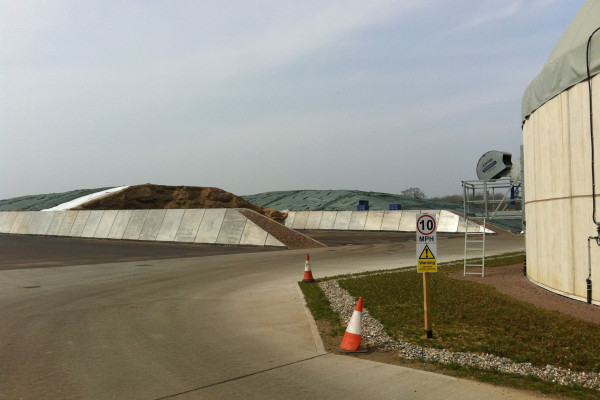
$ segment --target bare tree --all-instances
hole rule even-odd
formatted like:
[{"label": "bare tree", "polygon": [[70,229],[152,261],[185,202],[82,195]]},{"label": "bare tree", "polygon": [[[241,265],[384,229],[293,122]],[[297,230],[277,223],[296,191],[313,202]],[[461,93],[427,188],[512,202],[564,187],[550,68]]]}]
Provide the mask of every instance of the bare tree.
[{"label": "bare tree", "polygon": [[426,197],[425,193],[419,188],[417,187],[412,187],[414,188],[409,188],[401,192],[401,195],[409,197],[416,199],[422,199]]}]

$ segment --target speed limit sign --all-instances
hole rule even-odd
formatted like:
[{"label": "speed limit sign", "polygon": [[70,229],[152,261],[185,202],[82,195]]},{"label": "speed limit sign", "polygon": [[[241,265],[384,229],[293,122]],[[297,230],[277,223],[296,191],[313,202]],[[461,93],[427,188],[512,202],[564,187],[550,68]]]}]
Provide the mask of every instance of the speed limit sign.
[{"label": "speed limit sign", "polygon": [[416,245],[417,267],[417,272],[437,272],[437,257],[436,259],[437,250],[436,239],[437,223],[434,215],[426,214],[417,214],[416,221]]}]

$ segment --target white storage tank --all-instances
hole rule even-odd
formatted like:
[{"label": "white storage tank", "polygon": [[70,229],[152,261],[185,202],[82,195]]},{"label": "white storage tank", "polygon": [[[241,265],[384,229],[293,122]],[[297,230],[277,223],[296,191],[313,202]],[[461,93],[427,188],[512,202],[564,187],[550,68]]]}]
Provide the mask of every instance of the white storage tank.
[{"label": "white storage tank", "polygon": [[[596,304],[600,304],[600,246],[592,239],[588,257],[588,237],[598,235],[594,219],[593,196],[600,207],[600,97],[600,31],[591,38],[589,63],[592,91],[595,167],[596,189],[592,185],[592,154],[587,66],[586,58],[588,39],[600,25],[600,1],[588,0],[577,15],[560,40],[540,73],[527,88],[523,98],[522,107],[526,229],[527,273],[529,279],[541,286],[561,294],[584,301],[588,299],[586,280],[590,274],[593,285],[591,300]],[[596,213],[596,221],[600,220],[600,209]]]}]

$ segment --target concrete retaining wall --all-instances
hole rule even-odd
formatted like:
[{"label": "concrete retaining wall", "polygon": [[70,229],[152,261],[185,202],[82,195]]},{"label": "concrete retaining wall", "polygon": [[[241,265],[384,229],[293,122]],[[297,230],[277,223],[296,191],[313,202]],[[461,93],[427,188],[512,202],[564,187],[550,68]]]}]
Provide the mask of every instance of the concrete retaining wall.
[{"label": "concrete retaining wall", "polygon": [[[76,237],[106,239],[118,239],[169,242],[178,242],[235,245],[247,245],[284,247],[286,246],[234,209],[170,209],[168,210],[136,210],[48,211],[0,212],[0,233]],[[301,229],[415,232],[416,214],[426,212],[435,214],[438,219],[438,231],[449,233],[463,232],[467,229],[464,219],[449,211],[443,210],[375,210],[371,211],[290,211],[285,224],[288,228]],[[482,227],[471,223],[468,227],[469,231],[482,231]]]},{"label": "concrete retaining wall", "polygon": [[166,242],[189,242],[213,244],[286,247],[285,245],[234,209],[170,209],[168,210],[118,210],[44,211],[0,212],[0,233],[93,238],[102,239],[119,239]]},{"label": "concrete retaining wall", "polygon": [[[464,233],[467,227],[464,219],[451,211],[443,210],[373,210],[369,211],[289,211],[285,224],[288,228],[297,229],[336,230],[371,231],[389,231],[412,232],[416,231],[416,214],[425,213],[435,215],[438,222],[438,232],[451,233]],[[482,232],[483,227],[470,222],[468,228],[470,232]],[[488,230],[487,233],[494,233]]]}]

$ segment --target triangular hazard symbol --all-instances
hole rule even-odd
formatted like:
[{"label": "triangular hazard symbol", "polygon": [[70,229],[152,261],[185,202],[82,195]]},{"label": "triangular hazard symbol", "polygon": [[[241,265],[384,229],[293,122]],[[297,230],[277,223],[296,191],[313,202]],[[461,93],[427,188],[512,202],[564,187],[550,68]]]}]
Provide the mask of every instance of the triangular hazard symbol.
[{"label": "triangular hazard symbol", "polygon": [[431,252],[430,248],[426,245],[419,257],[419,259],[435,259],[435,257],[433,253]]}]

